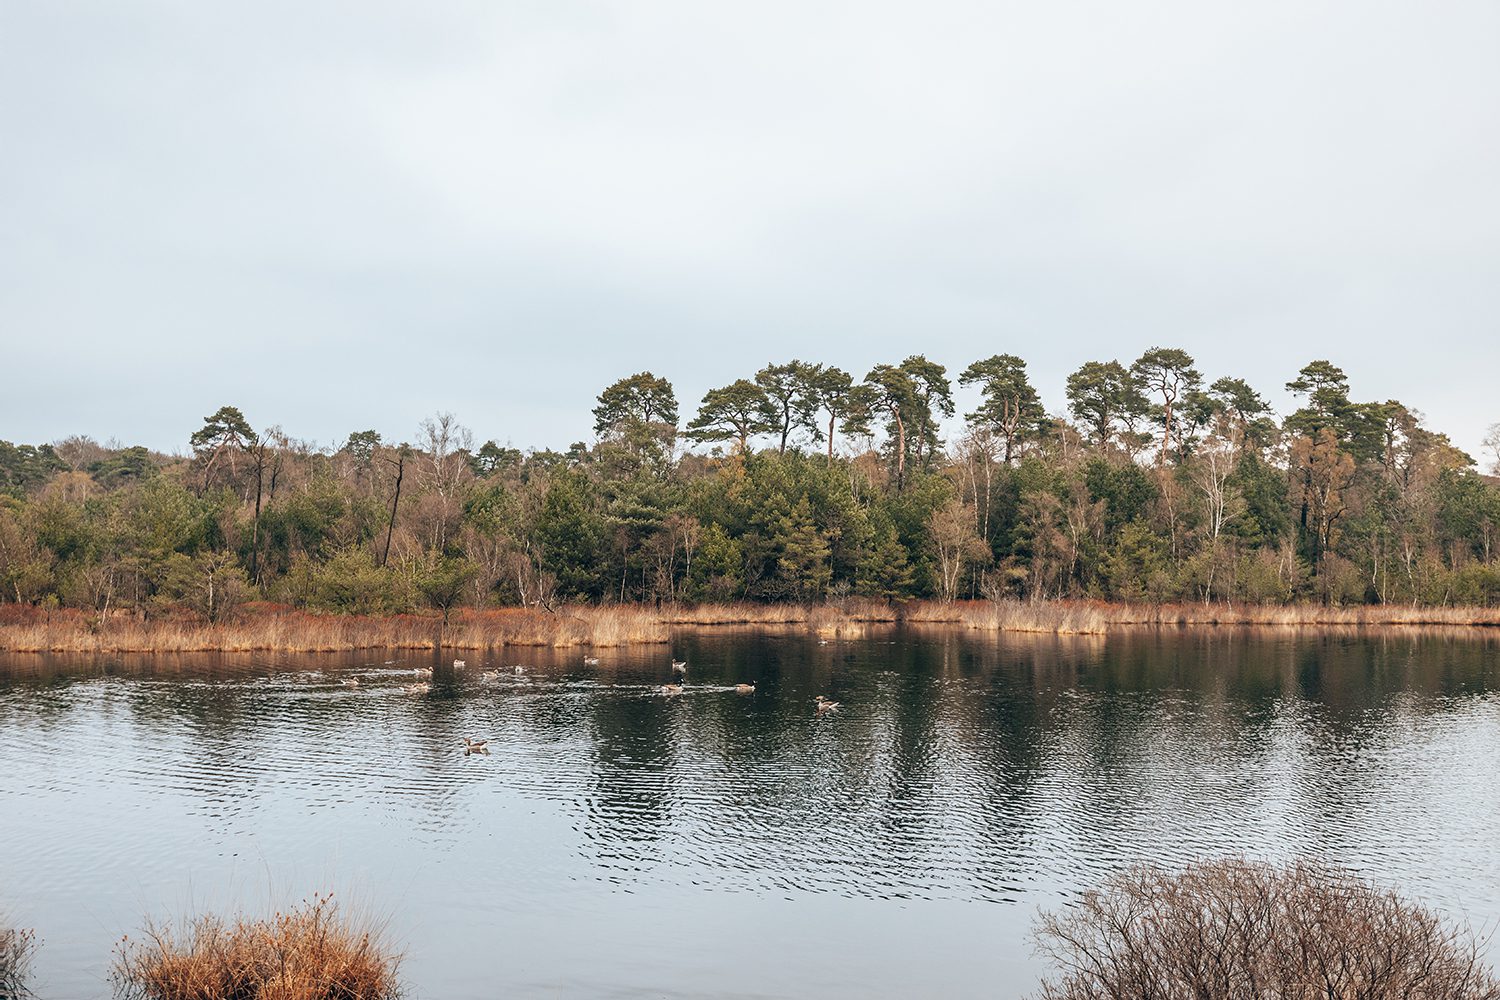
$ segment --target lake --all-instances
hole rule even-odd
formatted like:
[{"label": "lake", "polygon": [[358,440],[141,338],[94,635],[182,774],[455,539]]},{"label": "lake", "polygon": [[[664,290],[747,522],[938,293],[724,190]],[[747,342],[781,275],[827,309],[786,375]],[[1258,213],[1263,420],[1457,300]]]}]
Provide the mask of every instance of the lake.
[{"label": "lake", "polygon": [[[0,657],[0,910],[39,932],[37,995],[62,1000],[106,997],[112,946],[151,916],[285,904],[331,888],[346,905],[379,916],[408,955],[402,969],[414,997],[1021,997],[1043,972],[1027,938],[1034,917],[1125,865],[1235,854],[1335,861],[1484,927],[1500,921],[1500,638],[1483,632],[1344,634],[1233,630],[1123,632],[1104,637],[1017,636],[905,626],[827,642],[801,631],[706,629],[680,632],[672,645],[599,651],[599,665],[584,665],[582,651],[512,650],[467,655],[463,671],[433,653],[130,658]],[[674,655],[690,663],[682,695],[659,695]],[[408,693],[415,671],[438,664],[430,693]],[[489,755],[464,755],[463,738],[489,738]],[[842,702],[838,712],[816,713],[819,693]]]}]

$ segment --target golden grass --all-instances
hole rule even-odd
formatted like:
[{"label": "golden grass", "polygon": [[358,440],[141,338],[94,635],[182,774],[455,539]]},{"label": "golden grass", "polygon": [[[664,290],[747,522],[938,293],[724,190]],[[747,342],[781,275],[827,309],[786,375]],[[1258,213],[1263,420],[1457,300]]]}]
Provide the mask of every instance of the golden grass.
[{"label": "golden grass", "polygon": [[922,623],[948,623],[974,630],[1084,635],[1105,633],[1112,623],[1105,611],[1109,606],[1085,602],[1037,602],[1000,601],[982,602],[925,603],[908,609],[904,620]]},{"label": "golden grass", "polygon": [[407,615],[376,617],[312,614],[274,609],[252,609],[235,621],[215,625],[179,619],[144,621],[118,614],[102,623],[81,613],[64,611],[0,624],[0,651],[99,653],[172,652],[326,652],[377,648],[481,650],[506,646],[607,647],[638,643],[667,643],[669,626],[652,610],[630,607],[563,608],[554,613],[517,608],[454,614],[446,628],[437,616]]},{"label": "golden grass", "polygon": [[142,941],[122,940],[110,975],[118,996],[131,1000],[390,1000],[400,995],[397,976],[400,957],[383,943],[378,929],[342,918],[331,896],[320,896],[263,921],[239,917],[230,922],[214,915],[201,915],[185,923],[180,930],[149,926]]},{"label": "golden grass", "polygon": [[1239,605],[1213,604],[1134,605],[1089,601],[910,602],[902,604],[856,599],[821,605],[764,604],[568,606],[552,612],[519,608],[455,611],[446,628],[435,614],[379,617],[313,614],[270,605],[249,605],[236,621],[213,625],[181,618],[139,619],[119,612],[102,622],[79,610],[44,611],[15,605],[0,606],[0,651],[93,653],[326,652],[381,648],[483,650],[504,647],[611,647],[669,642],[673,627],[742,626],[802,628],[824,637],[854,637],[877,625],[900,622],[950,626],[978,631],[1094,635],[1128,627],[1250,626],[1292,628],[1377,628],[1395,626],[1500,627],[1500,608],[1427,608],[1404,606]]}]

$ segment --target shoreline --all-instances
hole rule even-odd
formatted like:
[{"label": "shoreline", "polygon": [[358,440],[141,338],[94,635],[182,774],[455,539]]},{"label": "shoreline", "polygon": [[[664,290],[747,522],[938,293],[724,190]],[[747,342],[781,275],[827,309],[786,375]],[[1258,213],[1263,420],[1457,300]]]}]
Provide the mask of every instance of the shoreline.
[{"label": "shoreline", "polygon": [[1093,636],[1144,628],[1263,628],[1281,630],[1342,630],[1429,628],[1484,631],[1500,628],[1500,608],[1436,608],[1379,606],[1139,605],[1083,601],[1023,602],[911,602],[901,605],[853,600],[815,606],[738,604],[654,607],[627,605],[562,607],[551,611],[516,608],[456,611],[445,625],[438,615],[359,616],[309,613],[271,605],[250,605],[232,621],[217,624],[167,617],[144,621],[124,613],[104,618],[78,611],[6,606],[0,619],[0,653],[338,652],[371,649],[446,649],[470,651],[500,648],[606,648],[670,643],[673,629],[716,626],[800,628],[824,638],[854,637],[872,626],[907,624],[948,626],[968,631]]}]

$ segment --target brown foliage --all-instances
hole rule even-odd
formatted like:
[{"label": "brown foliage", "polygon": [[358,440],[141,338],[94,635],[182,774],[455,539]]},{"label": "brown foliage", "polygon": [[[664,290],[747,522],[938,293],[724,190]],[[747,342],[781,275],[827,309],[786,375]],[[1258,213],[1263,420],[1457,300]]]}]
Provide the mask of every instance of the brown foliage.
[{"label": "brown foliage", "polygon": [[1282,868],[1238,859],[1196,864],[1177,874],[1142,866],[1117,875],[1102,890],[1086,893],[1074,908],[1041,915],[1037,935],[1040,952],[1053,960],[1062,974],[1043,984],[1037,1000],[1110,1000],[1125,997],[1185,1000],[1490,1000],[1500,997],[1500,983],[1478,959],[1479,941],[1466,929],[1448,925],[1436,913],[1340,871],[1300,862]]},{"label": "brown foliage", "polygon": [[396,976],[400,958],[380,941],[378,931],[341,919],[331,896],[315,896],[312,900],[265,920],[235,919],[232,923],[210,914],[192,919],[179,931],[150,926],[143,941],[122,940],[111,976],[117,995],[128,1000],[390,1000],[401,995]]}]

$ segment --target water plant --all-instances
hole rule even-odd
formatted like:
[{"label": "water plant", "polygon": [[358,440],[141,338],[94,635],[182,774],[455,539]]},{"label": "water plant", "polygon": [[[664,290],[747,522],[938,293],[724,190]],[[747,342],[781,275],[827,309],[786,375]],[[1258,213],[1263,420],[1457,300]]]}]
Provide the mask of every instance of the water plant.
[{"label": "water plant", "polygon": [[1480,960],[1480,941],[1465,927],[1447,922],[1436,912],[1341,870],[1303,861],[1281,866],[1238,859],[1198,862],[1177,873],[1146,865],[1121,872],[1065,909],[1041,915],[1036,933],[1039,949],[1060,972],[1042,985],[1036,1000],[1112,1000],[1123,997],[1151,997],[1164,1000],[1310,1000],[1315,998],[1457,1000],[1494,1000],[1500,996],[1500,981]]},{"label": "water plant", "polygon": [[21,1000],[32,995],[28,989],[31,961],[35,951],[36,937],[32,930],[0,926],[0,1000]]}]

